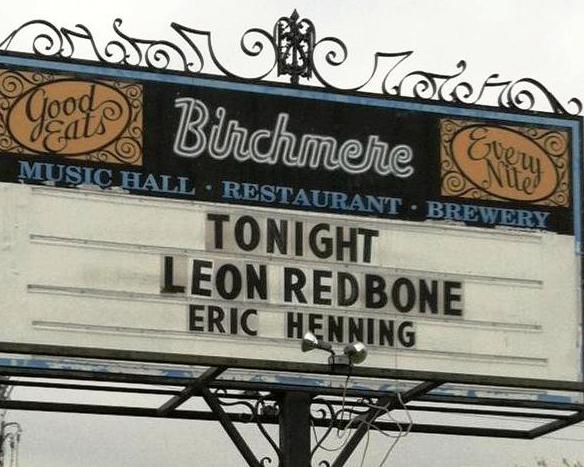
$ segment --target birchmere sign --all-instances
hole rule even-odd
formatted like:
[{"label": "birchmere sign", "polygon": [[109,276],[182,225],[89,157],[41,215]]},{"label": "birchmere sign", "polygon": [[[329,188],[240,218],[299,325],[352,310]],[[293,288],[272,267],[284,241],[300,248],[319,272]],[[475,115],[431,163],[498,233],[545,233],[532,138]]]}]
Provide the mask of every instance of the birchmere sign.
[{"label": "birchmere sign", "polygon": [[[2,241],[0,279],[0,306],[6,326],[0,329],[0,351],[2,342],[196,355],[298,361],[299,341],[307,330],[336,345],[359,340],[370,346],[367,366],[581,381],[581,276],[580,272],[582,120],[578,117],[498,109],[222,79],[12,55],[0,55],[0,237]],[[322,356],[310,353],[301,358],[320,363]]]},{"label": "birchmere sign", "polygon": [[6,57],[0,75],[0,151],[1,181],[65,186],[93,185],[105,189],[116,187],[133,194],[213,202],[417,221],[440,220],[462,222],[470,226],[506,226],[573,234],[579,184],[580,119],[499,111],[324,92],[312,89],[299,89],[108,69],[76,64],[63,64]]}]

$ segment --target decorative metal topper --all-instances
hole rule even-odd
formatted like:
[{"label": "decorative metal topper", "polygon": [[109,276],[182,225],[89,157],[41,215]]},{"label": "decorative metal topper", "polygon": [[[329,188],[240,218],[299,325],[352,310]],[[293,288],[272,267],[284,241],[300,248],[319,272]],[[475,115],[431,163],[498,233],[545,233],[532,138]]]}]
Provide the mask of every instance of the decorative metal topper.
[{"label": "decorative metal topper", "polygon": [[[354,91],[361,91],[369,84],[381,77],[381,94],[394,97],[410,97],[453,103],[494,105],[513,110],[542,110],[558,114],[579,115],[583,109],[582,101],[574,97],[564,105],[541,83],[534,79],[502,80],[497,73],[489,75],[482,83],[474,85],[461,77],[468,67],[464,60],[459,61],[453,74],[442,74],[419,70],[400,75],[397,68],[412,55],[413,51],[375,54],[373,71],[365,82],[346,88],[335,86],[327,77],[322,65],[333,67],[341,66],[348,58],[348,48],[339,38],[325,37],[316,41],[315,27],[310,20],[301,19],[295,10],[290,17],[282,17],[276,23],[273,34],[261,28],[250,28],[241,37],[240,48],[250,58],[272,53],[272,59],[267,67],[254,77],[242,77],[222,66],[213,49],[210,32],[191,28],[172,22],[171,27],[178,35],[180,41],[137,39],[121,31],[122,19],[115,19],[112,26],[116,37],[100,47],[92,32],[85,25],[77,24],[74,29],[58,27],[45,20],[32,20],[15,29],[0,44],[0,50],[16,51],[15,43],[22,39],[30,40],[27,45],[37,55],[64,58],[84,58],[79,50],[88,50],[81,45],[89,43],[97,61],[107,64],[177,71],[185,73],[201,73],[206,67],[203,52],[196,43],[198,38],[205,37],[211,61],[225,76],[253,81],[264,79],[276,69],[278,76],[289,75],[292,84],[298,84],[301,77],[310,85],[314,75],[318,84],[330,89]],[[324,63],[316,63],[316,57],[324,57]]]},{"label": "decorative metal topper", "polygon": [[279,19],[276,25],[276,40],[278,56],[277,57],[277,66],[278,76],[287,74],[291,76],[291,80],[292,84],[298,84],[299,77],[311,78],[313,66],[313,54],[315,38],[315,28],[311,21],[305,19],[298,21],[299,15],[295,9],[290,18],[283,17]]}]

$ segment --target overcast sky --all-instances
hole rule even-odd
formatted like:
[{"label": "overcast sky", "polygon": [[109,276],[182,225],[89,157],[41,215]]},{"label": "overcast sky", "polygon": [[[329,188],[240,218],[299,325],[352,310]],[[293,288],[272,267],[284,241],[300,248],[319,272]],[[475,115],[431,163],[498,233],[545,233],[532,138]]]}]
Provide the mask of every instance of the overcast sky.
[{"label": "overcast sky", "polygon": [[[453,73],[459,60],[468,61],[468,79],[479,83],[491,73],[499,73],[502,78],[515,79],[530,77],[542,82],[564,102],[574,96],[584,101],[584,60],[582,52],[584,41],[584,2],[577,0],[365,0],[355,1],[335,0],[259,1],[235,0],[146,2],[133,0],[88,2],[58,0],[46,1],[20,0],[3,8],[0,36],[4,36],[23,22],[32,19],[46,19],[60,26],[72,27],[79,22],[107,37],[114,17],[124,19],[124,31],[133,36],[153,39],[174,37],[169,24],[174,21],[196,29],[209,31],[219,60],[236,73],[244,75],[256,68],[238,50],[241,34],[252,26],[271,30],[276,19],[296,9],[314,22],[318,37],[334,36],[344,40],[350,56],[335,80],[348,86],[362,82],[371,72],[375,52],[415,51],[406,67],[440,73]],[[24,430],[20,453],[21,467],[98,467],[211,466],[244,465],[228,439],[215,424],[193,422],[17,412],[11,412],[8,419],[20,422]],[[535,466],[537,459],[546,458],[549,465],[561,465],[562,458],[584,462],[584,425],[567,429],[534,441],[484,440],[480,439],[412,434],[398,444],[388,466]],[[373,435],[366,466],[378,466],[387,446],[387,439]],[[30,391],[16,389],[14,398],[35,397]]]}]

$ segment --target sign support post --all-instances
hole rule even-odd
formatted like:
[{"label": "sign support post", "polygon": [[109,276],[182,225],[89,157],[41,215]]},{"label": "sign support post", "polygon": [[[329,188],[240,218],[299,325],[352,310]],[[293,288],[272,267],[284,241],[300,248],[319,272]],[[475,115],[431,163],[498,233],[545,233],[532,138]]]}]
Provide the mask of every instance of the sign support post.
[{"label": "sign support post", "polygon": [[4,448],[5,434],[5,425],[4,420],[6,411],[2,411],[4,412],[1,417],[0,420],[0,467],[4,467],[5,455],[6,453]]},{"label": "sign support post", "polygon": [[311,453],[310,414],[311,396],[306,393],[290,391],[286,391],[282,397],[281,410],[279,416],[280,449],[282,457],[281,463],[282,467],[306,466],[310,465]]}]

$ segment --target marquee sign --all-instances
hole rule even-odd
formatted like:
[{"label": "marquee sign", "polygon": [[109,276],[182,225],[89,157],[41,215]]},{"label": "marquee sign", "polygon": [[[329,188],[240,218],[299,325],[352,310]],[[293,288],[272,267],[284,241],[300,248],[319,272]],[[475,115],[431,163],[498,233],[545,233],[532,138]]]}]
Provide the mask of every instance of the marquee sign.
[{"label": "marquee sign", "polygon": [[581,119],[575,118],[328,92],[310,88],[257,85],[233,81],[5,56],[0,58],[0,187],[5,219],[2,227],[7,247],[0,254],[9,265],[0,275],[4,291],[0,303],[18,330],[0,330],[0,340],[167,352],[298,360],[298,340],[308,330],[337,345],[360,339],[372,348],[368,364],[375,366],[579,380],[580,272],[576,252],[581,236]]}]

